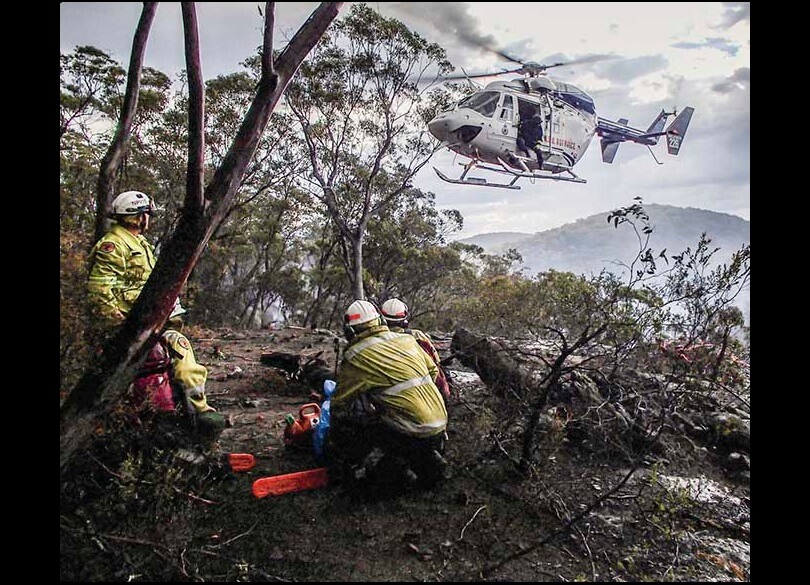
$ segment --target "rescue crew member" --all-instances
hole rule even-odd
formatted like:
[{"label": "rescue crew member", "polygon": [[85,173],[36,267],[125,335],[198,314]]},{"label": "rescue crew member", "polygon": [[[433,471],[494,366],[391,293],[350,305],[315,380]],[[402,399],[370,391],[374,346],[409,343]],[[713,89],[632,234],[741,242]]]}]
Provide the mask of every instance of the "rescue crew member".
[{"label": "rescue crew member", "polygon": [[[95,323],[94,332],[105,340],[126,318],[149,277],[155,264],[154,248],[144,235],[157,208],[149,196],[139,191],[125,191],[112,201],[110,216],[114,222],[108,231],[95,245],[91,253],[87,285],[88,297]],[[190,342],[180,331],[182,324],[181,314],[186,312],[177,301],[161,337],[167,344],[171,354],[169,372],[172,384],[176,385],[188,408],[194,422],[202,431],[217,431],[225,427],[225,419],[208,404],[205,396],[206,368],[196,362]],[[162,360],[160,348],[153,347],[138,377],[148,377],[158,373]],[[159,410],[167,410],[167,395],[164,389],[156,392],[152,404]],[[157,380],[153,377],[150,381],[142,380],[133,384],[137,395],[139,386],[155,389],[151,385]]]},{"label": "rescue crew member", "polygon": [[542,168],[544,160],[542,150],[543,128],[543,119],[538,108],[532,116],[520,122],[518,131],[517,144],[518,148],[526,152],[528,157],[532,149],[536,154],[539,167]]},{"label": "rescue crew member", "polygon": [[433,359],[439,371],[435,383],[444,398],[446,407],[450,396],[450,390],[447,377],[440,363],[441,359],[439,354],[429,335],[418,329],[411,328],[409,322],[409,311],[407,305],[398,298],[391,298],[382,303],[381,313],[389,330],[399,333],[404,333],[412,335],[425,352]]},{"label": "rescue crew member", "polygon": [[349,342],[344,351],[337,378],[337,388],[331,400],[331,425],[327,449],[330,471],[339,473],[350,480],[367,471],[364,461],[376,446],[399,475],[387,474],[390,482],[401,486],[405,483],[424,488],[430,487],[443,478],[446,463],[442,455],[445,445],[447,413],[441,394],[433,381],[439,373],[436,364],[419,346],[413,336],[390,331],[374,305],[364,300],[355,300],[344,313],[344,331]]}]

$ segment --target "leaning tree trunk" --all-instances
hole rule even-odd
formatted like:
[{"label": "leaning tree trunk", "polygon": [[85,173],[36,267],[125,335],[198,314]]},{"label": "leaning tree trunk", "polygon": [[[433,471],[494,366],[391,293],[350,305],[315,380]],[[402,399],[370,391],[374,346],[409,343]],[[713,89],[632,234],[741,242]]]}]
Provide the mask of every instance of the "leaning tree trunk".
[{"label": "leaning tree trunk", "polygon": [[273,63],[274,3],[266,3],[261,74],[255,96],[238,132],[221,165],[203,195],[198,186],[202,176],[202,105],[204,101],[197,34],[193,3],[183,3],[187,63],[189,72],[190,103],[188,188],[184,210],[177,227],[165,245],[150,277],[127,319],[106,348],[100,361],[81,378],[63,406],[60,415],[60,472],[64,472],[73,455],[88,443],[94,430],[123,395],[147,350],[147,341],[153,333],[160,330],[189,275],[210,238],[229,211],[245,173],[275,107],[300,64],[337,16],[344,2],[324,2],[315,10]]}]

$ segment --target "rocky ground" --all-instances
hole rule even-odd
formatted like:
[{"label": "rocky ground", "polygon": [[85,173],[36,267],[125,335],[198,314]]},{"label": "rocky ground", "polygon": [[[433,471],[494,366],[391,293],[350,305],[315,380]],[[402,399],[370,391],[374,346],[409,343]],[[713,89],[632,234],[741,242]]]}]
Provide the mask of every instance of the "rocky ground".
[{"label": "rocky ground", "polygon": [[[447,450],[450,476],[431,492],[409,492],[370,501],[358,500],[337,486],[259,499],[250,490],[257,478],[316,467],[311,451],[285,448],[282,439],[284,415],[321,398],[292,371],[263,364],[262,355],[280,351],[302,355],[301,366],[316,359],[334,366],[336,337],[327,331],[290,328],[276,331],[233,332],[191,331],[198,359],[209,368],[208,400],[234,423],[212,445],[151,443],[138,449],[111,450],[101,437],[97,448],[88,453],[75,480],[63,482],[60,515],[60,580],[105,581],[614,581],[746,581],[750,579],[750,489],[744,475],[732,475],[714,463],[712,451],[692,442],[695,457],[678,461],[652,456],[636,469],[574,441],[562,423],[541,443],[539,462],[527,479],[517,474],[505,455],[515,447],[516,435],[493,415],[491,394],[475,373],[452,360],[448,366],[453,393]],[[220,464],[230,452],[255,454],[258,465],[248,472],[230,473]],[[441,354],[448,355],[450,337],[436,339]]]}]

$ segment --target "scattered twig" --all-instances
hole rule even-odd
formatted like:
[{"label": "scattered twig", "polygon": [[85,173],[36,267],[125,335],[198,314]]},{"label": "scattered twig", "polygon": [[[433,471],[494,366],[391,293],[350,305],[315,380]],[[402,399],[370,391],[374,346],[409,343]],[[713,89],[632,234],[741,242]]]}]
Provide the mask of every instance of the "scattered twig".
[{"label": "scattered twig", "polygon": [[675,547],[676,547],[674,559],[670,565],[666,570],[663,575],[664,578],[666,578],[668,573],[673,570],[674,566],[679,563],[679,544],[677,540],[675,540]]},{"label": "scattered twig", "polygon": [[238,539],[251,533],[258,524],[260,522],[257,520],[247,531],[242,533],[223,542],[215,545],[212,545],[208,548],[218,548],[230,544]]},{"label": "scattered twig", "polygon": [[460,541],[463,539],[465,530],[472,522],[481,511],[488,507],[484,505],[478,508],[478,509],[464,526],[461,531],[459,538],[456,540]]},{"label": "scattered twig", "polygon": [[168,551],[168,547],[164,545],[150,541],[134,538],[109,534],[99,534],[98,536],[101,538],[134,544],[137,544],[150,547],[155,554],[167,562],[171,562],[168,556],[156,549],[160,548]]},{"label": "scattered twig", "polygon": [[99,460],[92,453],[88,453],[89,457],[92,459],[100,466],[111,475],[119,479],[120,480],[124,481],[124,477],[110,469],[103,463]]},{"label": "scattered twig", "polygon": [[185,547],[181,552],[180,556],[181,566],[181,571],[185,577],[190,578],[190,577],[186,571],[185,566],[185,561],[184,556],[187,549]]},{"label": "scattered twig", "polygon": [[592,579],[595,583],[597,580],[596,569],[592,554],[588,544],[586,536],[582,532],[577,526],[576,529],[582,539],[583,543],[588,555],[590,562],[592,570]]},{"label": "scattered twig", "polygon": [[578,560],[578,558],[569,550],[563,545],[559,545],[561,546],[559,548],[569,555],[573,560]]},{"label": "scattered twig", "polygon": [[193,552],[199,552],[199,553],[224,559],[232,563],[246,565],[248,569],[257,573],[268,580],[283,582],[290,582],[290,580],[267,573],[255,565],[248,563],[236,558],[213,551],[205,549],[192,549]]},{"label": "scattered twig", "polygon": [[[220,502],[217,502],[203,498],[197,495],[190,491],[184,494],[191,499],[199,501],[206,504],[213,505],[219,505]],[[173,486],[176,493],[182,494],[185,493],[181,489]]]}]

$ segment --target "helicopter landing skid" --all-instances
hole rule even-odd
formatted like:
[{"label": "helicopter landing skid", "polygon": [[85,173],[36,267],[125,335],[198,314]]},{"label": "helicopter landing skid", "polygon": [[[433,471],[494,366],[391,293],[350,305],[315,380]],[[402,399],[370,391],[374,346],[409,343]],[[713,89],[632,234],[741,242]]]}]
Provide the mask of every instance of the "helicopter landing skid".
[{"label": "helicopter landing skid", "polygon": [[486,179],[474,177],[465,178],[467,172],[470,168],[466,168],[459,179],[452,179],[448,177],[437,168],[433,167],[439,178],[447,182],[457,184],[504,188],[516,190],[521,190],[520,186],[515,185],[515,183],[521,176],[515,176],[509,184],[493,183],[488,182]]},{"label": "helicopter landing skid", "polygon": [[538,174],[534,172],[528,172],[518,171],[509,165],[499,157],[498,160],[504,171],[518,178],[523,177],[533,179],[546,179],[558,181],[563,181],[579,183],[586,183],[587,181],[576,175],[569,167],[547,162],[544,163],[545,170],[558,173],[565,172],[571,175],[570,177],[564,176],[558,176],[551,174]]}]

